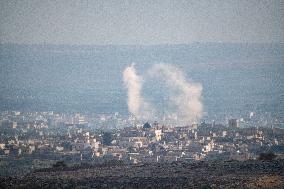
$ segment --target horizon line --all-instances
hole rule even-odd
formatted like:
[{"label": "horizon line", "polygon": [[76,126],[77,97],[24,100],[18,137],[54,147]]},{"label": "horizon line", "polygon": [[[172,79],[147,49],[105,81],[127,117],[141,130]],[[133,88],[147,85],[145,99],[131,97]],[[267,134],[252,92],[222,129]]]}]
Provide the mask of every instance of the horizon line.
[{"label": "horizon line", "polygon": [[6,42],[0,42],[0,45],[25,45],[38,46],[42,45],[59,46],[144,46],[148,47],[153,46],[179,46],[183,45],[202,44],[227,44],[246,45],[265,45],[284,44],[284,42],[241,42],[218,42],[220,41],[212,42],[203,42],[193,41],[195,42],[183,43],[167,43],[147,44],[104,44],[87,44],[60,43],[48,43],[44,42],[36,43],[26,43]]}]

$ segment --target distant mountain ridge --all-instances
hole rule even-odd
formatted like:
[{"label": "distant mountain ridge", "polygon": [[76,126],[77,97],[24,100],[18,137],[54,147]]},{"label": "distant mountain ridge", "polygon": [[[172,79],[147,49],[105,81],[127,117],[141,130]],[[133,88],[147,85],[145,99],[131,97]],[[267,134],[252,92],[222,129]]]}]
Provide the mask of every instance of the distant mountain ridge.
[{"label": "distant mountain ridge", "polygon": [[[163,63],[172,64],[183,70],[189,78],[202,84],[205,110],[205,114],[212,118],[217,114],[223,116],[229,115],[238,117],[251,111],[269,112],[279,118],[284,117],[284,43],[263,44],[205,43],[193,43],[191,44],[161,45],[144,46],[138,45],[54,45],[48,44],[32,45],[0,44],[0,93],[1,110],[45,110],[68,111],[121,112],[127,113],[126,92],[122,80],[122,71],[134,62],[136,63],[138,72],[142,73],[155,63]],[[156,89],[150,86],[145,92],[147,94]]]}]

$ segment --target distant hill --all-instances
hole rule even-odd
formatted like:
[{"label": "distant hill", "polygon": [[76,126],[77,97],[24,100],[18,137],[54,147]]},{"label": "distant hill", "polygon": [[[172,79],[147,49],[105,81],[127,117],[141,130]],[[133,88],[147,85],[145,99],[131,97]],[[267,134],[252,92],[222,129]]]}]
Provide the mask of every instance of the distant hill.
[{"label": "distant hill", "polygon": [[[190,44],[144,46],[126,45],[118,46],[108,45],[102,46],[80,45],[53,45],[49,44],[33,45],[1,44],[0,49],[0,110],[20,110],[43,111],[49,110],[73,112],[91,112],[106,113],[119,112],[127,114],[126,93],[122,80],[122,71],[133,62],[137,64],[137,69],[141,74],[150,66],[156,63],[174,64],[185,72],[189,79],[202,84],[205,112],[208,119],[216,119],[220,117],[231,116],[238,117],[251,111],[267,112],[279,118],[284,117],[284,63],[284,44],[245,44],[223,43],[194,43]],[[144,94],[160,95],[157,86],[150,86],[145,89]],[[162,104],[157,97],[157,103]]]}]

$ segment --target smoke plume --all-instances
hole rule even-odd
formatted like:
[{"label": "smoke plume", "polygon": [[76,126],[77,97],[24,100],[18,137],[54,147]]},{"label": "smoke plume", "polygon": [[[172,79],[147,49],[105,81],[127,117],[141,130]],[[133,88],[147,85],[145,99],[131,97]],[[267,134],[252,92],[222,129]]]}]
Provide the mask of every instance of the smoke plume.
[{"label": "smoke plume", "polygon": [[128,108],[129,112],[136,116],[136,118],[144,120],[150,120],[153,118],[154,112],[154,108],[151,107],[150,104],[145,101],[141,94],[142,84],[143,86],[143,81],[141,77],[136,74],[136,71],[134,67],[136,65],[132,64],[131,66],[126,68],[123,73],[123,77],[124,83],[128,90],[128,102],[127,100]]},{"label": "smoke plume", "polygon": [[[123,73],[124,83],[128,90],[128,107],[129,111],[139,119],[146,120],[150,120],[157,117],[160,121],[165,118],[171,121],[171,123],[182,124],[189,124],[194,122],[198,122],[202,115],[203,110],[202,99],[202,85],[198,83],[194,83],[187,80],[183,72],[176,67],[171,65],[163,64],[155,64],[148,70],[144,77],[137,75],[135,70],[134,65],[126,68]],[[169,108],[168,109],[166,115],[162,115],[160,110],[155,107],[148,101],[142,96],[143,84],[148,80],[153,80],[162,81],[164,85],[166,85],[168,89],[167,94],[168,98],[165,102]]]},{"label": "smoke plume", "polygon": [[201,96],[202,92],[202,85],[198,83],[195,83],[187,81],[185,76],[183,72],[176,67],[170,65],[160,64],[156,64],[149,70],[149,74],[153,77],[157,77],[165,79],[165,83],[169,89],[168,93],[169,96],[168,103],[173,106],[176,107],[175,111],[171,113],[171,117],[176,117],[178,123],[183,124],[197,122],[202,116],[203,108]]}]

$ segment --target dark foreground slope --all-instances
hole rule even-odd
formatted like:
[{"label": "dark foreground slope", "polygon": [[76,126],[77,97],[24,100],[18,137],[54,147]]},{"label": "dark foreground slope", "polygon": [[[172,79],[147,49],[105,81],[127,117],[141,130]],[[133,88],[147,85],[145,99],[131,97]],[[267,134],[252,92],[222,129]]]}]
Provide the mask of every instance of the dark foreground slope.
[{"label": "dark foreground slope", "polygon": [[76,167],[72,167],[53,169],[49,169],[36,171],[20,178],[15,178],[9,177],[1,178],[0,184],[0,188],[160,188],[248,188],[284,188],[284,160],[279,161],[255,161],[239,162],[235,161],[219,162],[206,162],[184,163],[160,164],[127,165],[109,166]]}]

